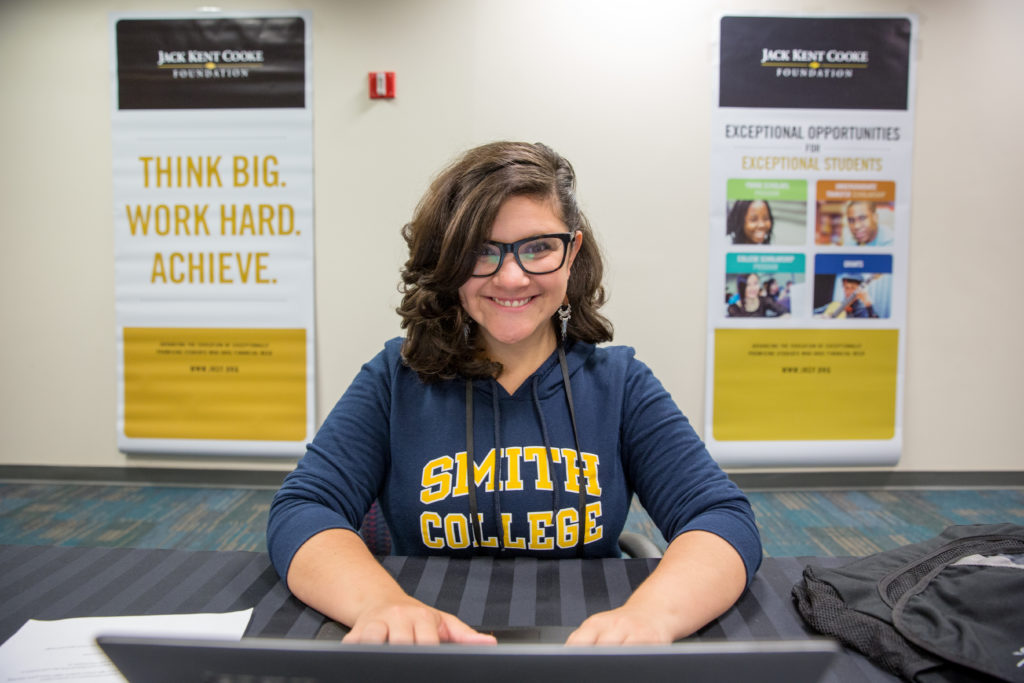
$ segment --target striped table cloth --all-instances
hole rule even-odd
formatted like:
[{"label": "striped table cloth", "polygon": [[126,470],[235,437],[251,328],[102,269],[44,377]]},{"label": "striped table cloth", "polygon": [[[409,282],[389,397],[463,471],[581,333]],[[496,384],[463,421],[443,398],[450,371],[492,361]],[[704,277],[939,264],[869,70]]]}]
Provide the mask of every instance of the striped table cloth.
[{"label": "striped table cloth", "polygon": [[[151,549],[0,545],[0,642],[6,640],[29,619],[57,619],[75,617],[220,612],[254,608],[246,637],[314,638],[327,620],[295,599],[278,578],[265,553],[237,551],[198,551]],[[609,559],[542,561],[531,559],[461,559],[389,556],[380,561],[408,593],[477,627],[549,625],[576,625],[591,614],[620,605],[658,563],[651,559]],[[747,591],[729,612],[693,636],[697,640],[801,639],[811,636],[791,603],[790,592],[808,561],[824,567],[839,566],[850,558],[767,558]],[[825,681],[897,681],[857,654],[843,654]]]}]

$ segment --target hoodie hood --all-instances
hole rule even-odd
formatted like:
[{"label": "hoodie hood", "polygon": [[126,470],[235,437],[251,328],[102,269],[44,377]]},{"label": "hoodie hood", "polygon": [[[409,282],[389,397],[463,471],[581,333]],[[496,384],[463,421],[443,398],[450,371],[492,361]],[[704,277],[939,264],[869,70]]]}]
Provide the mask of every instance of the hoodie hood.
[{"label": "hoodie hood", "polygon": [[[474,382],[474,390],[489,399],[492,392],[496,391],[500,400],[532,401],[535,382],[537,398],[546,400],[558,395],[565,395],[557,348],[538,369],[519,386],[514,393],[510,394],[499,384],[493,381],[479,380]],[[570,380],[592,360],[597,350],[596,345],[579,341],[568,341],[564,347]]]}]

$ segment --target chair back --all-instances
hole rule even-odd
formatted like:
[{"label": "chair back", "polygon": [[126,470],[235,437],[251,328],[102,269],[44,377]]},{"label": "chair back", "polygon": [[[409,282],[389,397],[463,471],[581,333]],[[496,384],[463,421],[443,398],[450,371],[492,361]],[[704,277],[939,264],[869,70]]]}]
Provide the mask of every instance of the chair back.
[{"label": "chair back", "polygon": [[373,555],[389,555],[391,551],[391,542],[390,533],[377,501],[375,500],[365,515],[359,530],[360,535]]}]

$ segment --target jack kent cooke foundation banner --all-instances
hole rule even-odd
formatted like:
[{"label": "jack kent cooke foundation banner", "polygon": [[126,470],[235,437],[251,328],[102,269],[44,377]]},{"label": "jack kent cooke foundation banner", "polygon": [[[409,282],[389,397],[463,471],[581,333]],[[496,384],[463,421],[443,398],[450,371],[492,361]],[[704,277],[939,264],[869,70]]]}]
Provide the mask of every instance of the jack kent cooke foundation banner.
[{"label": "jack kent cooke foundation banner", "polygon": [[727,466],[880,465],[896,463],[901,451],[912,152],[915,17],[726,16],[721,17],[712,129],[708,344],[705,439],[717,460]]},{"label": "jack kent cooke foundation banner", "polygon": [[204,14],[166,16],[111,16],[115,263],[118,363],[118,446],[124,452],[300,456],[314,431],[313,188],[310,18],[308,13]]}]

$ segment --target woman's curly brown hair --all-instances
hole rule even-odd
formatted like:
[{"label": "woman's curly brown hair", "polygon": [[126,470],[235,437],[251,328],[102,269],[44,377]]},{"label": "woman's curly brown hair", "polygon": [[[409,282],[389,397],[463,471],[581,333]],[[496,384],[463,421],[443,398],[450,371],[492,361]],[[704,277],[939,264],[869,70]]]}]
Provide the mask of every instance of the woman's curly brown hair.
[{"label": "woman's curly brown hair", "polygon": [[473,322],[461,306],[458,289],[470,278],[476,254],[487,239],[501,204],[511,196],[526,196],[554,200],[569,231],[583,231],[582,245],[573,265],[566,292],[573,311],[567,330],[567,339],[598,343],[612,340],[612,324],[597,311],[607,300],[602,284],[603,264],[591,227],[577,204],[575,174],[569,162],[545,145],[514,142],[496,142],[471,149],[440,173],[416,208],[412,221],[403,227],[402,234],[409,247],[409,257],[401,271],[403,300],[397,310],[407,334],[403,347],[404,361],[425,381],[466,377],[493,377],[499,375],[502,366],[480,355],[472,333],[467,337],[464,329]]}]

